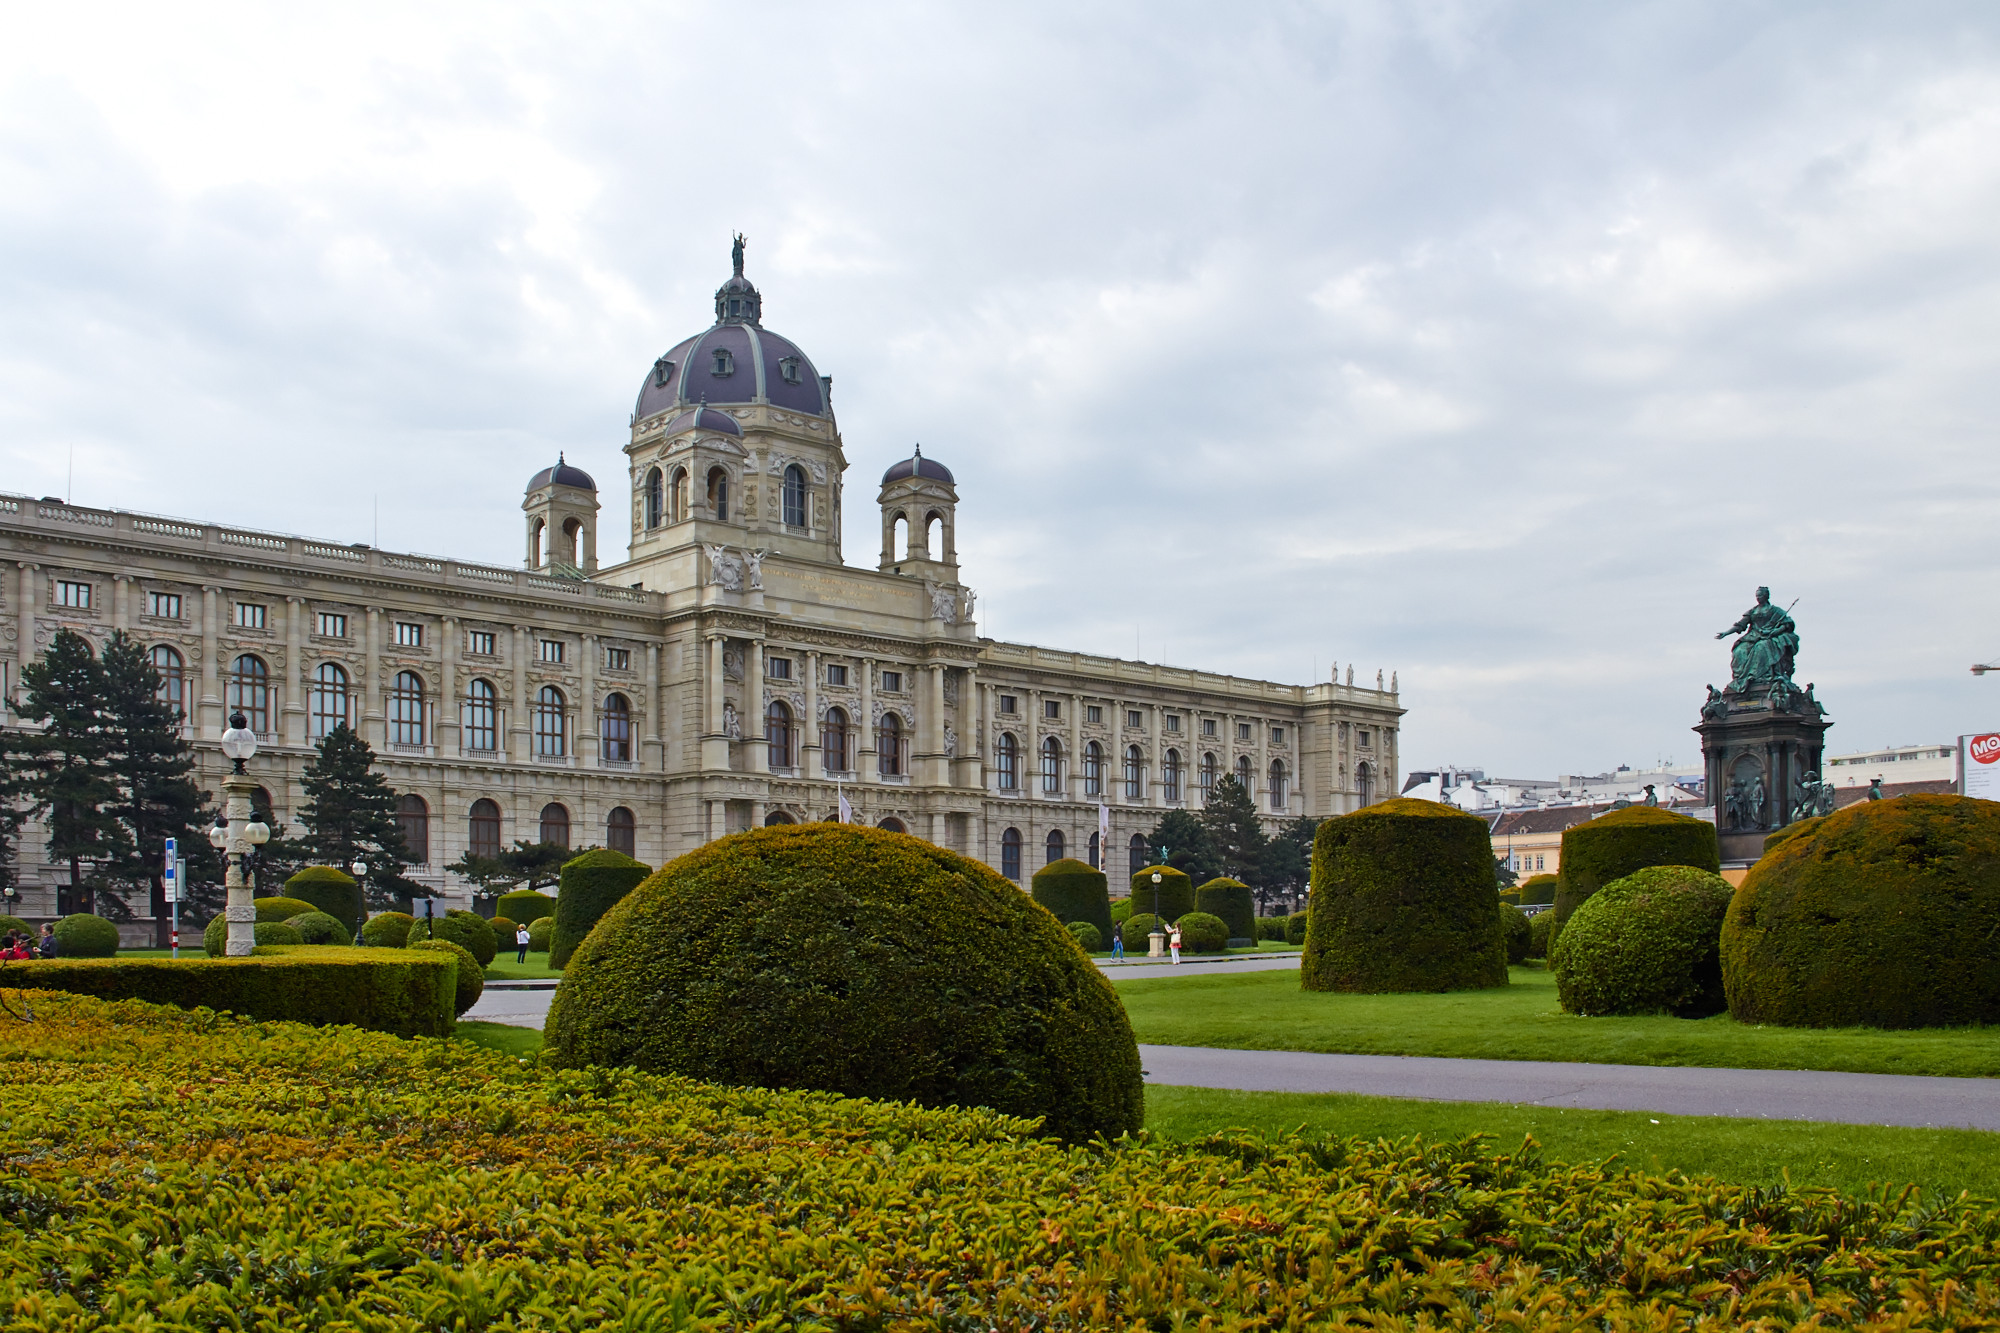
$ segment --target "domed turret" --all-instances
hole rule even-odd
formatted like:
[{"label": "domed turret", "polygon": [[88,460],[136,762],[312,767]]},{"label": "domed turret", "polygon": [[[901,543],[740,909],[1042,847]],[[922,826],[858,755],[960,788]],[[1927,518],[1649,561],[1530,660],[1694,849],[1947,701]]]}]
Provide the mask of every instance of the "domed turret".
[{"label": "domed turret", "polygon": [[584,578],[596,572],[595,528],[600,507],[595,482],[587,473],[568,464],[561,453],[556,464],[536,472],[527,485],[523,506],[527,524],[526,568],[568,578]]},{"label": "domed turret", "polygon": [[897,463],[884,472],[879,499],[882,512],[883,543],[880,570],[956,584],[958,570],[955,546],[955,481],[949,469],[934,460],[924,458],[919,444],[910,458]]},{"label": "domed turret", "polygon": [[635,425],[663,411],[688,409],[704,402],[711,405],[767,403],[784,410],[824,417],[829,415],[830,379],[823,378],[797,344],[761,326],[761,293],[743,274],[744,239],[738,235],[732,250],[733,273],[715,293],[716,322],[709,330],[678,343],[655,362],[642,385],[635,408]]}]

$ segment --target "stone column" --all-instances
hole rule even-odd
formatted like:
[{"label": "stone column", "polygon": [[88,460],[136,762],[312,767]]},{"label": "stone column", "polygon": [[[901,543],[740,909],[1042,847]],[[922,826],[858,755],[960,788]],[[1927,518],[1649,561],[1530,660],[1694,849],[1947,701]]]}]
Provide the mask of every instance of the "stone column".
[{"label": "stone column", "polygon": [[363,736],[378,753],[386,749],[386,735],[379,675],[381,608],[370,605],[366,613],[364,676]]},{"label": "stone column", "polygon": [[647,754],[644,767],[650,771],[665,771],[665,754],[661,739],[662,716],[667,706],[662,690],[660,667],[660,644],[650,642],[647,647],[646,683],[647,687],[646,704],[644,711],[644,742]]},{"label": "stone column", "polygon": [[302,622],[305,616],[304,599],[297,596],[286,596],[286,666],[284,671],[274,675],[288,683],[280,709],[282,720],[278,730],[284,744],[298,746],[306,744],[307,712],[306,703],[306,666],[302,651]]},{"label": "stone column", "polygon": [[17,606],[18,622],[16,692],[17,700],[22,697],[19,687],[19,671],[34,662],[37,655],[35,647],[35,616],[36,590],[39,583],[40,565],[20,561],[19,594]]},{"label": "stone column", "polygon": [[986,760],[986,750],[990,725],[992,702],[991,695],[993,687],[981,680],[977,685],[976,717],[972,741],[975,757],[979,760],[978,774],[979,780],[978,784],[982,791],[991,793],[993,777]]},{"label": "stone column", "polygon": [[531,705],[527,695],[527,681],[528,627],[516,624],[513,628],[513,677],[512,688],[513,696],[508,724],[509,747],[514,763],[525,763],[529,760],[531,741]]},{"label": "stone column", "polygon": [[202,648],[201,691],[199,703],[199,734],[204,740],[219,741],[222,729],[222,701],[220,652],[217,616],[217,596],[220,589],[214,586],[203,586],[202,624],[203,644]]},{"label": "stone column", "polygon": [[439,757],[462,753],[462,716],[458,683],[462,636],[457,618],[447,616],[442,618],[441,631],[444,640],[441,649],[440,701],[436,729],[436,744]]},{"label": "stone column", "polygon": [[225,811],[228,824],[227,861],[225,878],[226,956],[235,957],[249,956],[253,952],[256,915],[252,889],[242,871],[242,857],[252,849],[244,831],[252,816],[252,799],[255,783],[247,774],[232,772],[224,777]]},{"label": "stone column", "polygon": [[113,574],[113,626],[115,630],[129,630],[131,615],[129,601],[131,590],[131,576],[123,573]]},{"label": "stone column", "polygon": [[861,783],[879,782],[879,771],[876,761],[876,731],[873,713],[875,660],[871,658],[865,658],[860,661],[861,681],[861,695],[860,714],[856,721],[857,737],[856,759],[857,781]]},{"label": "stone column", "polygon": [[1270,719],[1266,717],[1258,719],[1255,725],[1254,739],[1257,746],[1254,773],[1255,781],[1262,790],[1253,792],[1253,798],[1257,803],[1260,814],[1269,812],[1268,789]]},{"label": "stone column", "polygon": [[724,705],[725,701],[725,637],[716,632],[706,637],[707,650],[705,671],[701,683],[704,711],[704,730],[701,745],[701,766],[709,770],[726,770],[730,768],[730,744],[725,731]]},{"label": "stone column", "polygon": [[805,675],[805,717],[801,719],[798,755],[800,771],[808,779],[823,776],[823,766],[820,762],[821,750],[818,711],[819,654],[808,650],[803,656]]},{"label": "stone column", "polygon": [[765,707],[763,699],[765,674],[766,642],[761,637],[748,642],[745,655],[744,712],[743,726],[748,750],[746,769],[751,773],[766,774],[770,771]]},{"label": "stone column", "polygon": [[1068,759],[1069,769],[1064,789],[1064,799],[1074,802],[1085,801],[1081,783],[1082,766],[1084,762],[1082,732],[1083,700],[1080,694],[1066,695],[1069,714],[1068,743]]},{"label": "stone column", "polygon": [[598,728],[598,702],[596,692],[596,662],[599,649],[597,636],[587,633],[581,636],[582,682],[575,754],[585,766],[596,767],[601,756],[601,738]]},{"label": "stone column", "polygon": [[[920,748],[926,757],[918,762],[923,769],[922,781],[928,785],[947,785],[950,780],[948,761],[944,753],[944,673],[947,667],[941,662],[932,662],[926,670],[927,681],[919,717]],[[939,842],[934,818],[931,841]]]}]

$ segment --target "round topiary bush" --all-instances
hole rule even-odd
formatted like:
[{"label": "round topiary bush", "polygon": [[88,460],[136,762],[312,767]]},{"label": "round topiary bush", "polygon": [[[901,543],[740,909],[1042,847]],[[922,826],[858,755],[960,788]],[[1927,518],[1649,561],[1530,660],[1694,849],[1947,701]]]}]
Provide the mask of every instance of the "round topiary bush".
[{"label": "round topiary bush", "polygon": [[1104,873],[1075,858],[1062,858],[1046,865],[1032,875],[1030,889],[1033,900],[1046,908],[1061,922],[1087,921],[1096,928],[1100,940],[1108,939],[1113,928],[1106,878]]},{"label": "round topiary bush", "polygon": [[1636,871],[1597,890],[1562,927],[1549,957],[1561,1005],[1568,1012],[1589,1016],[1666,1012],[1677,1017],[1698,1018],[1721,1012],[1725,1006],[1719,955],[1720,932],[1734,890],[1718,874],[1685,866],[1658,866]]},{"label": "round topiary bush", "polygon": [[25,920],[9,915],[0,914],[0,938],[10,934],[17,938],[32,941],[37,938],[38,932]]},{"label": "round topiary bush", "polygon": [[255,946],[280,945],[300,946],[305,943],[304,935],[288,920],[280,922],[257,922],[254,926],[254,942]]},{"label": "round topiary bush", "polygon": [[227,922],[224,914],[218,913],[207,924],[203,931],[203,946],[208,957],[223,957],[226,952],[226,940]]},{"label": "round topiary bush", "polygon": [[1505,937],[1507,960],[1510,965],[1522,964],[1530,955],[1531,921],[1518,907],[1503,903],[1501,907],[1501,918]]},{"label": "round topiary bush", "polygon": [[1185,953],[1224,953],[1231,935],[1227,923],[1217,916],[1202,911],[1194,911],[1183,915],[1177,923],[1182,933],[1181,949]]},{"label": "round topiary bush", "polygon": [[1763,850],[1766,854],[1788,839],[1816,828],[1824,817],[1816,816],[1787,825],[1768,834],[1763,843]]},{"label": "round topiary bush", "polygon": [[88,913],[79,913],[63,917],[54,925],[59,957],[83,958],[112,957],[117,953],[120,943],[117,927],[107,919]]},{"label": "round topiary bush", "polygon": [[369,917],[362,928],[361,937],[365,944],[371,946],[400,948],[406,946],[414,918],[409,914],[397,911],[385,911]]},{"label": "round topiary bush", "polygon": [[352,937],[340,921],[329,914],[321,912],[312,912],[299,915],[281,923],[297,931],[305,944],[348,946],[352,945]]},{"label": "round topiary bush", "polygon": [[1783,1025],[1899,1028],[2000,1023],[2000,803],[1946,794],[1919,794],[1847,805],[1780,843],[1754,864],[1734,898],[1721,934],[1722,966],[1730,1013],[1740,1021]]},{"label": "round topiary bush", "polygon": [[483,970],[471,953],[459,944],[447,939],[413,941],[405,947],[418,950],[450,953],[458,961],[454,1005],[454,1016],[461,1016],[475,1004],[484,992]]},{"label": "round topiary bush", "polygon": [[1284,940],[1291,945],[1302,946],[1306,941],[1309,922],[1309,912],[1301,911],[1290,914],[1286,921]]},{"label": "round topiary bush", "polygon": [[1099,931],[1096,925],[1087,921],[1074,921],[1067,924],[1067,929],[1086,953],[1096,953],[1104,948],[1104,937]]},{"label": "round topiary bush", "polygon": [[1118,996],[1056,920],[987,866],[911,836],[850,824],[822,822],[761,828],[720,839],[674,861],[620,901],[572,955],[546,1024],[548,1058],[558,1066],[630,1066],[727,1084],[814,1089],[935,1106],[979,1106],[1043,1120],[1045,1131],[1072,1143],[1137,1131],[1143,1123],[1143,1085],[1136,1044]]},{"label": "round topiary bush", "polygon": [[549,948],[549,967],[564,968],[575,950],[605,914],[651,874],[651,867],[615,851],[599,849],[585,853],[564,864],[560,873],[560,891],[553,913],[555,924]]},{"label": "round topiary bush", "polygon": [[339,921],[351,939],[362,923],[364,911],[362,890],[356,880],[344,870],[331,866],[310,866],[299,871],[286,880],[285,887],[288,898],[305,902]]},{"label": "round topiary bush", "polygon": [[[1131,898],[1136,910],[1154,914],[1169,922],[1194,909],[1193,882],[1186,873],[1170,866],[1153,865],[1139,870],[1131,876]],[[1162,878],[1157,888],[1157,902],[1151,876],[1158,872]]]},{"label": "round topiary bush", "polygon": [[1544,960],[1547,956],[1555,924],[1553,911],[1544,911],[1531,918],[1529,924],[1530,932],[1527,958]]},{"label": "round topiary bush", "polygon": [[1518,900],[1524,906],[1553,904],[1559,876],[1549,873],[1543,873],[1531,876],[1520,884]]},{"label": "round topiary bush", "polygon": [[1129,953],[1146,953],[1150,947],[1149,938],[1155,930],[1164,931],[1164,924],[1160,918],[1147,912],[1130,916],[1119,926],[1120,936],[1125,950]]},{"label": "round topiary bush", "polygon": [[414,919],[408,931],[406,946],[430,939],[446,940],[458,944],[469,952],[482,968],[491,963],[497,954],[498,942],[489,922],[478,914],[460,909],[452,909],[443,916],[428,920],[421,918]]},{"label": "round topiary bush", "polygon": [[515,889],[501,894],[496,903],[496,917],[503,916],[515,922],[531,922],[544,916],[555,917],[557,909],[557,899],[534,889]]},{"label": "round topiary bush", "polygon": [[1670,865],[1687,866],[1716,873],[1720,870],[1719,848],[1714,824],[1656,807],[1636,805],[1614,810],[1566,830],[1562,835],[1560,867],[1554,901],[1558,928],[1593,894],[1605,885],[1646,867]]},{"label": "round topiary bush", "polygon": [[546,916],[529,923],[530,941],[529,948],[531,953],[548,953],[555,922],[553,916]]},{"label": "round topiary bush", "polygon": [[255,898],[253,902],[257,922],[281,922],[308,912],[319,910],[313,903],[301,899],[279,896]]},{"label": "round topiary bush", "polygon": [[497,948],[497,955],[515,951],[517,947],[515,937],[518,927],[517,923],[503,915],[497,915],[490,919],[489,924],[496,938]]},{"label": "round topiary bush", "polygon": [[1315,838],[1307,936],[1300,965],[1303,989],[1363,993],[1442,991],[1507,985],[1506,952],[1486,821],[1449,805],[1411,798],[1392,798],[1322,823]]},{"label": "round topiary bush", "polygon": [[1222,919],[1229,933],[1227,938],[1256,940],[1258,929],[1254,900],[1250,887],[1233,878],[1219,877],[1202,884],[1196,891],[1195,910]]}]

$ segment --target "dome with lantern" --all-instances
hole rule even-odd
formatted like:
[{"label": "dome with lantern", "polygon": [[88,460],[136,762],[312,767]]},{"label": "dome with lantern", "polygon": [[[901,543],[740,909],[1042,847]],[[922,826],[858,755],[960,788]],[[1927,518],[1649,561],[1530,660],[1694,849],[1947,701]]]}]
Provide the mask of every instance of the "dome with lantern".
[{"label": "dome with lantern", "polygon": [[732,250],[733,274],[715,293],[715,323],[708,329],[678,343],[655,362],[642,385],[634,411],[635,423],[670,410],[685,412],[710,406],[764,402],[785,410],[817,416],[828,415],[827,389],[814,365],[798,345],[761,325],[761,293],[744,275],[744,240],[738,235]]}]

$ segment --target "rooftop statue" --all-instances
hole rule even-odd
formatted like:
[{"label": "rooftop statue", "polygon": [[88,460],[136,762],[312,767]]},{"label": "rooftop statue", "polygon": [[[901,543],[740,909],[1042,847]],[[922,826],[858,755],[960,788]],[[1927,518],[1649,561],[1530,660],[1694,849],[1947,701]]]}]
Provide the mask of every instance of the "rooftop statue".
[{"label": "rooftop statue", "polygon": [[740,277],[744,272],[744,262],[746,239],[741,233],[733,233],[732,262],[734,275]]},{"label": "rooftop statue", "polygon": [[1728,629],[1715,635],[1719,640],[1733,633],[1741,635],[1732,646],[1732,677],[1728,690],[1733,693],[1744,693],[1758,686],[1768,688],[1778,683],[1786,696],[1796,691],[1792,678],[1798,643],[1795,623],[1787,612],[1771,605],[1768,587],[1759,587],[1756,593],[1756,605],[1747,611]]}]

